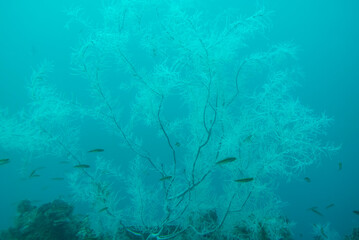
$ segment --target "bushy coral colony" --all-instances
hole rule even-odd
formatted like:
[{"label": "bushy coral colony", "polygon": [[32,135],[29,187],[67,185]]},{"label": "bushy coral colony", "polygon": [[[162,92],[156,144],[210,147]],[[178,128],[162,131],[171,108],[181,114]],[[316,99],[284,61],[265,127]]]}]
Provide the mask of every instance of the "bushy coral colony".
[{"label": "bushy coral colony", "polygon": [[[300,75],[295,66],[295,47],[289,44],[277,44],[265,50],[257,48],[254,39],[268,31],[270,13],[262,9],[247,17],[241,17],[233,10],[218,14],[197,6],[197,1],[163,1],[124,0],[104,7],[102,21],[94,25],[82,17],[80,9],[69,10],[70,23],[83,24],[81,42],[72,55],[72,71],[86,85],[76,91],[90,91],[76,99],[65,99],[50,82],[53,65],[47,61],[34,72],[29,89],[31,105],[18,116],[10,116],[2,111],[0,143],[5,147],[47,161],[49,156],[75,166],[67,177],[74,200],[88,207],[86,226],[71,215],[72,207],[59,201],[36,208],[26,201],[19,205],[19,217],[12,237],[24,236],[37,229],[38,221],[42,221],[41,226],[51,228],[45,234],[59,234],[59,228],[66,227],[70,231],[60,231],[67,236],[41,239],[106,239],[292,239],[291,229],[292,223],[280,213],[282,204],[274,189],[279,175],[292,178],[338,148],[320,141],[331,121],[327,116],[315,114],[293,97],[291,91]],[[99,148],[82,149],[92,136]],[[40,175],[36,169],[29,176]],[[90,231],[80,236],[81,231]]]}]

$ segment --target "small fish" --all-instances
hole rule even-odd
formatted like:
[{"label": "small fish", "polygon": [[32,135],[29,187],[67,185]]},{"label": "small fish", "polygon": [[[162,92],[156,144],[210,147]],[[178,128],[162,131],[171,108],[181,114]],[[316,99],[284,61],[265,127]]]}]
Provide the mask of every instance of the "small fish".
[{"label": "small fish", "polygon": [[9,163],[10,161],[10,159],[0,159],[0,165],[4,165]]},{"label": "small fish", "polygon": [[248,136],[242,141],[245,143],[247,142],[251,142],[252,140],[253,135],[252,134]]},{"label": "small fish", "polygon": [[322,236],[326,239],[328,239],[328,237],[325,233],[323,227],[321,227],[321,232]]},{"label": "small fish", "polygon": [[342,169],[342,162],[339,162],[338,165],[338,170],[341,171]]},{"label": "small fish", "polygon": [[58,162],[61,164],[69,164],[70,162],[65,160],[63,161]]},{"label": "small fish", "polygon": [[305,177],[304,180],[309,183],[311,182],[311,179],[309,177]]},{"label": "small fish", "polygon": [[31,178],[34,177],[38,177],[41,175],[36,174],[37,169],[35,169],[30,173],[29,177]]},{"label": "small fish", "polygon": [[240,179],[234,180],[236,182],[245,183],[250,182],[254,180],[254,178],[244,178]]},{"label": "small fish", "polygon": [[52,180],[59,181],[64,180],[64,178],[62,177],[54,177],[50,179]]},{"label": "small fish", "polygon": [[328,205],[324,208],[327,209],[331,208],[336,205],[333,203],[332,203]]},{"label": "small fish", "polygon": [[317,207],[314,207],[307,209],[315,213],[320,216],[324,216],[322,213],[317,210]]},{"label": "small fish", "polygon": [[353,213],[357,215],[359,215],[359,211],[357,210],[353,210]]},{"label": "small fish", "polygon": [[160,177],[160,181],[164,181],[172,179],[172,176],[165,176],[161,178]]},{"label": "small fish", "polygon": [[107,210],[108,208],[109,207],[105,207],[101,209],[97,212],[102,212]]},{"label": "small fish", "polygon": [[78,164],[80,165],[75,165],[74,168],[90,168],[90,165],[84,164]]},{"label": "small fish", "polygon": [[103,149],[95,149],[87,151],[90,153],[102,152],[105,150]]},{"label": "small fish", "polygon": [[178,141],[177,143],[176,141],[175,146],[180,147],[181,145]]},{"label": "small fish", "polygon": [[222,160],[216,162],[217,166],[218,165],[229,163],[234,161],[237,159],[234,157],[230,157],[226,158]]}]

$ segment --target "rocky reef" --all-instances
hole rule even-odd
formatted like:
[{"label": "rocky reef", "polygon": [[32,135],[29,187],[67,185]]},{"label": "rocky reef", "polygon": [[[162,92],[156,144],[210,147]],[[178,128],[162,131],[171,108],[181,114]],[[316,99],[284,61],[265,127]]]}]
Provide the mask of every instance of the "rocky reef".
[{"label": "rocky reef", "polygon": [[[17,207],[17,215],[14,226],[4,231],[0,232],[0,239],[3,240],[68,240],[102,240],[111,239],[104,235],[98,236],[91,228],[87,217],[83,215],[79,215],[73,214],[74,207],[62,200],[54,200],[53,202],[44,204],[40,206],[35,206],[28,200],[22,200]],[[180,227],[175,225],[167,226],[161,230],[162,235],[176,240],[199,239],[210,239],[214,240],[219,239],[251,239],[251,236],[254,236],[250,229],[243,226],[236,227],[235,232],[230,234],[219,231],[211,232],[194,237],[193,232],[193,228],[184,229],[180,230]],[[151,234],[151,230],[138,226],[119,226],[116,239],[133,240],[147,239]],[[200,217],[190,217],[191,225],[201,229],[208,225],[214,225],[218,224],[218,217],[215,209],[201,213],[192,215]],[[256,235],[256,239],[270,240],[268,233],[269,229],[265,225],[261,225],[260,230]],[[292,239],[289,230],[284,227],[280,235],[282,239]],[[179,231],[182,234],[172,234]],[[349,239],[359,239],[354,237]]]},{"label": "rocky reef", "polygon": [[15,220],[14,227],[12,227],[7,230],[0,233],[0,239],[9,240],[33,240],[37,239],[48,240],[61,240],[65,239],[70,240],[79,240],[84,239],[99,240],[104,238],[98,238],[90,228],[84,216],[76,215],[73,214],[73,207],[67,203],[61,200],[54,200],[53,202],[44,204],[39,207],[33,206],[29,200],[22,200],[19,204],[17,208],[18,215]]},{"label": "rocky reef", "polygon": [[345,237],[345,240],[359,240],[359,227],[355,228],[354,228],[351,234],[351,235]]}]

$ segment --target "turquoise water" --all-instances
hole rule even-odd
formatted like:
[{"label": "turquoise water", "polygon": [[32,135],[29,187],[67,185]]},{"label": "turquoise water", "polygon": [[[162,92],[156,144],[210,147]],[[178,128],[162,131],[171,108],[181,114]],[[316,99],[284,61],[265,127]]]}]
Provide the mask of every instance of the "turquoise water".
[{"label": "turquoise water", "polygon": [[[178,189],[174,193],[180,192],[180,182],[195,182],[210,169],[213,174],[203,188],[210,189],[216,204],[209,207],[217,209],[219,218],[225,216],[225,210],[236,188],[245,196],[252,193],[239,218],[250,215],[261,203],[265,204],[268,199],[260,197],[261,189],[268,183],[264,196],[276,196],[283,201],[279,204],[270,203],[273,209],[269,218],[275,219],[278,211],[296,224],[292,228],[296,239],[310,239],[313,235],[313,224],[330,225],[330,230],[339,234],[342,238],[359,225],[359,217],[352,210],[359,210],[358,164],[359,103],[358,99],[359,21],[357,14],[358,4],[354,1],[255,1],[194,1],[184,15],[171,15],[172,8],[159,4],[157,12],[144,4],[139,4],[127,11],[119,7],[105,13],[108,17],[107,28],[103,25],[103,8],[109,4],[95,1],[64,1],[57,3],[37,0],[32,2],[14,1],[0,1],[0,108],[2,112],[0,146],[0,159],[10,159],[9,163],[0,166],[0,185],[2,196],[0,200],[0,230],[12,226],[16,216],[16,204],[26,198],[38,205],[60,198],[73,203],[77,212],[98,216],[105,223],[114,221],[100,210],[108,206],[120,218],[136,223],[126,210],[132,209],[131,202],[135,194],[127,189],[139,188],[149,199],[149,210],[154,214],[145,221],[154,223],[163,217],[164,201],[163,192],[153,196],[148,195],[152,188],[159,189],[164,186],[158,179],[167,175],[178,175]],[[328,154],[315,154],[319,159],[304,167],[302,173],[283,169],[278,165],[270,165],[271,161],[255,164],[252,156],[271,159],[266,153],[290,146],[296,150],[290,153],[299,158],[311,152],[303,146],[304,153],[295,148],[299,143],[288,145],[281,142],[272,150],[276,124],[258,117],[244,106],[257,106],[259,110],[264,102],[252,102],[251,97],[260,95],[262,87],[278,71],[286,72],[299,83],[290,93],[290,100],[297,99],[317,117],[324,113],[334,120],[323,134],[300,132],[300,126],[310,126],[307,121],[299,121],[298,125],[285,125],[290,129],[289,134],[308,134],[313,146],[319,141],[341,147],[339,151]],[[270,51],[273,45],[285,42],[297,47],[296,57],[281,60],[265,58],[243,70],[238,100],[231,107],[218,110],[218,121],[224,121],[228,148],[221,150],[218,160],[233,156],[237,158],[233,166],[217,168],[215,158],[221,137],[220,123],[216,122],[210,144],[203,150],[194,171],[192,158],[215,118],[216,99],[225,106],[236,88],[233,81],[221,88],[222,79],[234,79],[239,65],[253,53]],[[233,38],[239,45],[238,49],[226,49],[232,42],[208,53],[214,70],[210,75],[207,71],[202,47],[210,43],[207,37],[222,31],[239,17],[245,19],[263,8],[269,17],[262,21],[265,26],[249,25],[248,29],[253,28],[253,33],[243,32],[244,38]],[[81,163],[90,165],[88,172],[91,176],[113,184],[111,189],[120,199],[117,207],[75,197],[70,182],[74,175],[91,182],[82,169],[72,167]],[[132,151],[110,117],[111,113],[93,83],[98,62],[101,69],[101,83],[113,109],[114,115],[134,146],[137,137],[142,139],[141,150]],[[171,174],[173,166],[172,155],[156,115],[160,102],[157,94],[161,90],[165,98],[161,111],[162,122],[177,153],[177,174]],[[74,61],[74,53],[90,42],[89,38],[96,42],[92,55],[85,59],[89,73],[79,75],[82,60]],[[41,76],[30,94],[32,76],[46,60],[53,66],[43,86]],[[119,167],[120,177],[98,174],[102,162],[112,162],[108,170]],[[167,67],[175,66],[178,59],[179,75],[168,77],[157,64]],[[157,169],[149,161],[133,166],[134,159],[147,154],[143,150],[149,151]],[[256,180],[241,187],[233,186],[233,179],[254,176]],[[198,203],[193,199],[188,200],[190,208],[196,211],[196,206],[202,204],[207,195],[198,190]],[[144,44],[141,39],[147,33],[156,47],[150,51],[142,49]],[[206,105],[206,86],[211,74],[216,82]],[[81,6],[79,23],[66,13]],[[181,83],[168,92],[164,90],[177,76]],[[194,113],[204,111],[200,106],[206,106],[205,124],[196,125],[203,117]],[[279,106],[286,106],[287,97],[273,105],[274,116]],[[51,98],[67,101],[56,110]],[[162,36],[173,40],[175,44],[162,46]],[[180,215],[179,223],[186,225],[189,214]],[[225,223],[239,221],[234,213]],[[39,94],[38,105],[31,105],[35,94]],[[122,39],[117,42],[111,36],[99,33],[111,33]],[[235,197],[240,207],[246,197]],[[100,153],[87,153],[92,149],[105,149]],[[59,140],[68,147],[68,151],[59,146]],[[314,206],[324,217],[310,210]],[[38,93],[35,89],[45,89],[48,93]],[[79,194],[95,191],[90,187]],[[172,36],[164,31],[184,34]],[[199,175],[192,180],[191,170]],[[148,28],[152,22],[157,23],[153,29]],[[278,113],[278,119],[289,117]],[[146,29],[139,29],[136,24],[143,25]],[[136,177],[143,180],[135,185]],[[324,208],[334,202],[334,207]],[[129,63],[135,66],[136,74]],[[287,139],[298,139],[290,135]],[[129,20],[120,21],[123,16]],[[174,18],[166,19],[167,14]]]}]

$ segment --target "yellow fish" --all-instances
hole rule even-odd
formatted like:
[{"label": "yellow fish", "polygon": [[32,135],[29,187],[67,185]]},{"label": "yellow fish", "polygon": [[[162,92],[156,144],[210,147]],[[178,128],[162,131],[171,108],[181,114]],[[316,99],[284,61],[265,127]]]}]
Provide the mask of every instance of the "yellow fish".
[{"label": "yellow fish", "polygon": [[80,165],[75,165],[74,168],[90,168],[90,165],[84,164],[78,164]]},{"label": "yellow fish", "polygon": [[333,203],[328,205],[324,208],[327,209],[328,209],[336,205]]},{"label": "yellow fish", "polygon": [[61,164],[69,164],[70,162],[65,160],[63,161],[58,162]]},{"label": "yellow fish", "polygon": [[107,210],[108,208],[109,207],[105,207],[101,209],[97,212],[102,212]]},{"label": "yellow fish", "polygon": [[10,159],[0,159],[0,165],[4,165],[9,163],[10,161]]},{"label": "yellow fish", "polygon": [[252,140],[253,135],[250,135],[246,137],[243,141],[244,142],[251,142]]},{"label": "yellow fish", "polygon": [[240,179],[234,180],[236,182],[245,183],[250,182],[254,180],[254,178],[244,178]]},{"label": "yellow fish", "polygon": [[165,176],[161,178],[160,181],[170,180],[172,177],[173,176]]},{"label": "yellow fish", "polygon": [[94,149],[92,150],[87,151],[90,153],[101,152],[105,151],[103,150],[105,149]]},{"label": "yellow fish", "polygon": [[222,160],[216,162],[217,166],[218,165],[229,163],[234,161],[237,159],[234,157],[230,157],[226,158]]},{"label": "yellow fish", "polygon": [[29,178],[37,177],[41,176],[35,172],[40,168],[36,168],[38,169],[35,169],[30,173]]},{"label": "yellow fish", "polygon": [[323,216],[323,214],[317,210],[317,207],[314,207],[307,209],[311,211],[314,213],[315,213],[320,216]]}]

